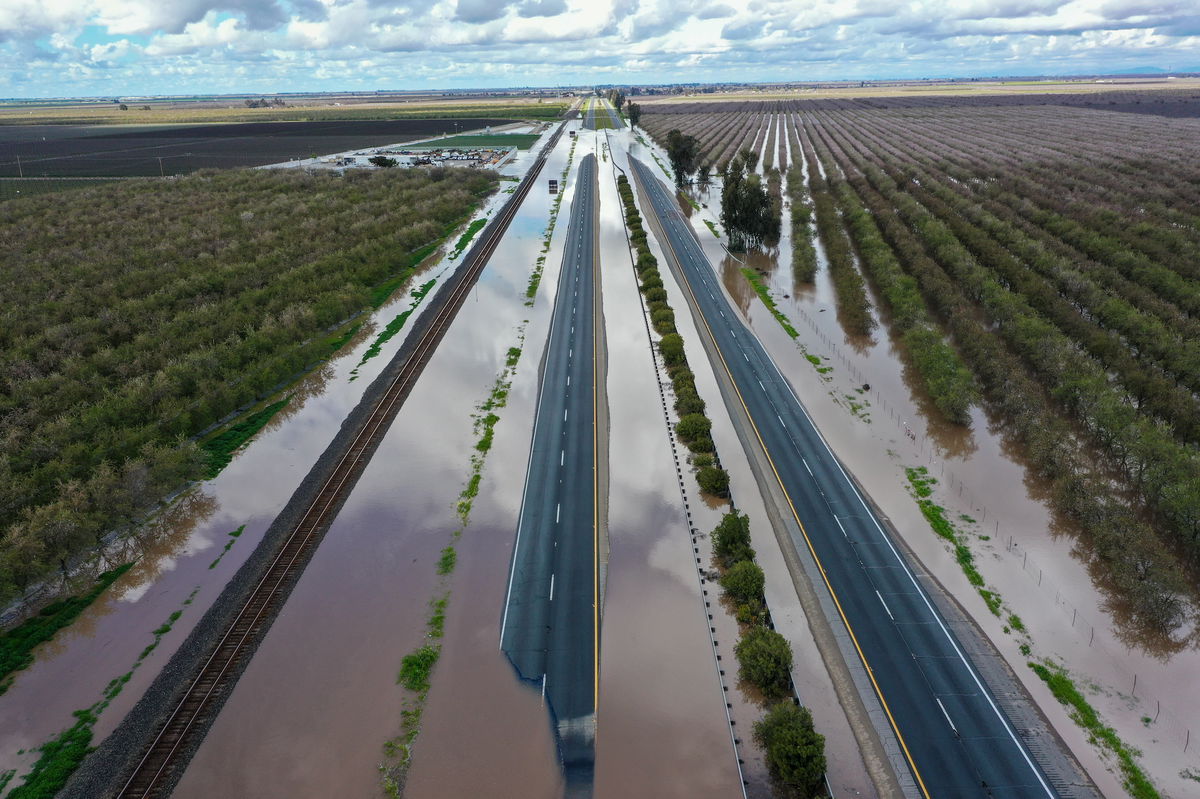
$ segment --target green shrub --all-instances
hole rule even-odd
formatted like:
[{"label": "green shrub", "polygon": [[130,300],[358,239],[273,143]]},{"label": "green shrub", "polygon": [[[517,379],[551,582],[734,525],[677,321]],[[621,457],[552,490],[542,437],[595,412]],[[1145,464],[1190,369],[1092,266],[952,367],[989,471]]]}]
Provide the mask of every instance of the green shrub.
[{"label": "green shrub", "polygon": [[725,514],[719,524],[713,529],[711,536],[714,553],[722,564],[727,567],[741,561],[753,561],[755,554],[751,544],[748,516],[732,511]]},{"label": "green shrub", "polygon": [[686,364],[686,358],[683,339],[679,334],[673,333],[662,337],[658,345],[664,361],[669,366]]},{"label": "green shrub", "polygon": [[736,563],[722,576],[720,583],[726,594],[738,604],[757,602],[762,598],[765,580],[763,571],[754,561],[744,560]]},{"label": "green shrub", "polygon": [[686,443],[702,437],[708,437],[711,429],[711,421],[701,413],[692,413],[682,417],[676,426],[676,432],[680,439]]},{"label": "green shrub", "polygon": [[778,632],[762,627],[752,627],[735,647],[735,653],[739,662],[739,678],[754,685],[769,699],[777,699],[786,696],[790,689],[790,674],[793,658],[791,647],[787,640]]},{"label": "green shrub", "polygon": [[754,738],[763,749],[768,768],[775,784],[775,795],[789,799],[807,799],[823,795],[823,779],[826,769],[825,738],[815,731],[810,711],[791,702],[781,702],[772,707],[754,726]]},{"label": "green shrub", "polygon": [[[700,436],[689,442],[687,442],[687,446],[690,451],[694,453],[715,453],[716,450],[714,441],[708,436]],[[726,496],[727,492],[724,494],[717,494],[717,496]]]},{"label": "green shrub", "polygon": [[714,463],[714,458],[712,454],[706,453],[693,454],[691,461],[693,465],[699,468],[710,466]]},{"label": "green shrub", "polygon": [[641,288],[643,292],[647,292],[656,288],[662,288],[664,284],[657,270],[647,270],[643,275],[641,283]]},{"label": "green shrub", "polygon": [[657,287],[644,291],[644,297],[647,302],[650,303],[661,301],[665,302],[668,298],[666,290],[661,287]]},{"label": "green shrub", "polygon": [[694,390],[685,390],[677,394],[674,406],[675,410],[681,417],[690,414],[703,414],[706,407],[705,403]]},{"label": "green shrub", "polygon": [[671,377],[674,390],[678,393],[687,390],[696,391],[694,380],[694,374],[689,368],[683,368],[672,372]]},{"label": "green shrub", "polygon": [[[673,310],[667,309],[661,309],[651,313],[651,321],[656,330],[664,334],[671,332],[675,332],[675,315]],[[661,325],[669,326],[670,329],[666,331],[660,329]]]},{"label": "green shrub", "polygon": [[640,272],[650,268],[657,268],[657,260],[653,254],[644,251],[639,253],[636,264],[636,268]]},{"label": "green shrub", "polygon": [[660,300],[647,303],[647,308],[650,313],[653,314],[659,311],[665,310],[673,312],[671,306],[666,301]]}]

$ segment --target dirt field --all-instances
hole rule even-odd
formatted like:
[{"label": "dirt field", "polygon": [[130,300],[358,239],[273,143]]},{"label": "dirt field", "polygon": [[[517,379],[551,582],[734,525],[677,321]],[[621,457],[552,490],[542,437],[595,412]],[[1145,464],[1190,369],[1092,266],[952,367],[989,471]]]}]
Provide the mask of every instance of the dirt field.
[{"label": "dirt field", "polygon": [[[108,127],[58,125],[0,126],[0,177],[44,177],[147,176],[188,173],[203,168],[249,167],[361,148],[408,141],[453,131],[454,121],[426,120],[382,120],[347,122],[269,122],[219,125]],[[503,125],[513,120],[500,118],[470,118],[456,120],[459,130]]]}]

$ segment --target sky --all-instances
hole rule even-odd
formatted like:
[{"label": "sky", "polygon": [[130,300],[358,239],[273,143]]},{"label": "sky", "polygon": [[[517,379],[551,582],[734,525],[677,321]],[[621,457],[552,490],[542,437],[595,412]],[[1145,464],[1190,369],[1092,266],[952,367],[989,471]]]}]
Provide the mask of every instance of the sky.
[{"label": "sky", "polygon": [[396,89],[484,88],[638,83],[755,82],[1114,73],[1142,68],[1200,70],[1200,0],[674,0],[200,0],[0,0],[0,97],[56,97]]}]

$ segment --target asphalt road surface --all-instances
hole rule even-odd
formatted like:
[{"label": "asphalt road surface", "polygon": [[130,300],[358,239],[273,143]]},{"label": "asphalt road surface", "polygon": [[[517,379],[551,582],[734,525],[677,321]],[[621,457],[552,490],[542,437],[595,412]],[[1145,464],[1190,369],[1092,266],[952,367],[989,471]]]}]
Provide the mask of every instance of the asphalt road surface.
[{"label": "asphalt road surface", "polygon": [[596,687],[598,672],[598,624],[596,419],[595,282],[598,278],[595,219],[598,200],[595,155],[588,155],[581,161],[565,244],[563,261],[545,355],[530,457],[501,632],[501,646],[523,679],[539,685],[553,717],[568,785],[590,784],[593,776]]},{"label": "asphalt road surface", "polygon": [[801,531],[794,543],[799,550],[813,552],[920,790],[925,797],[1013,799],[1017,797],[1058,797],[918,583],[872,511],[810,421],[798,399],[757,340],[734,311],[674,199],[644,164],[631,159],[675,254],[705,321],[700,327],[702,336],[710,334],[720,355],[713,367],[728,373],[764,447]]}]

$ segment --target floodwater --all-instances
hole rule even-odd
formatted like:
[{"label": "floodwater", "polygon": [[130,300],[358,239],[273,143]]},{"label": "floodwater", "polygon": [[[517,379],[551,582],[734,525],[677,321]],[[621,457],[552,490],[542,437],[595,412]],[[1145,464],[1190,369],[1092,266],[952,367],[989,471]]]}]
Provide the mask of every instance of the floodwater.
[{"label": "floodwater", "polygon": [[[610,557],[602,628],[600,698],[597,725],[596,797],[650,797],[737,796],[740,792],[737,758],[724,708],[724,693],[707,627],[709,623],[694,558],[687,517],[671,453],[671,436],[667,430],[623,220],[612,162],[601,163],[601,243],[608,364],[607,389],[610,415],[609,500]],[[623,142],[632,137],[626,133],[612,136],[614,155],[622,161]],[[683,479],[694,506],[696,494],[694,480],[685,470]]]},{"label": "floodwater", "polygon": [[[905,488],[904,466],[926,466],[941,483],[933,497],[970,536],[978,567],[988,583],[1029,629],[1034,655],[1064,663],[1093,705],[1124,741],[1143,752],[1139,760],[1165,796],[1197,796],[1197,784],[1179,773],[1186,768],[1200,770],[1200,752],[1190,741],[1200,728],[1200,655],[1194,645],[1150,640],[1116,612],[1104,586],[1089,575],[1085,545],[1073,530],[1058,523],[1043,502],[1044,486],[1029,475],[1021,455],[1004,439],[996,420],[977,407],[967,428],[941,421],[901,358],[870,285],[877,327],[870,337],[849,337],[839,324],[823,254],[818,248],[819,274],[811,288],[793,285],[785,209],[784,240],[772,257],[750,257],[750,264],[764,269],[771,294],[801,335],[794,343],[760,302],[750,301],[736,266],[702,221],[716,218],[716,188],[707,208],[690,219],[710,259],[721,270],[726,286],[836,453],[891,521],[922,563],[959,601],[1003,654],[1062,737],[1106,795],[1124,795],[1119,782],[1066,713],[1027,666],[1018,636],[1008,633],[966,581],[953,557],[933,534]],[[822,377],[805,359],[801,346],[832,370]],[[714,434],[723,454],[731,448]],[[797,152],[790,160],[803,164]]]},{"label": "floodwater", "polygon": [[[544,325],[545,307],[530,309],[523,304],[526,283],[539,251],[552,200],[539,185],[533,189],[421,377],[192,762],[174,795],[179,798],[224,795],[278,797],[382,794],[378,766],[384,759],[384,743],[399,734],[404,691],[395,682],[402,658],[426,642],[425,625],[435,588],[438,555],[461,525],[455,511],[459,493],[468,478],[476,439],[471,414],[490,392],[526,317]],[[522,470],[525,456],[505,461],[499,448],[487,458],[476,517],[484,524],[467,526],[459,543],[458,563],[464,574],[484,568],[498,572],[480,587],[456,577],[447,614],[446,660],[435,673],[446,690],[431,694],[424,726],[432,736],[418,738],[407,796],[455,796],[440,784],[434,790],[422,772],[424,756],[453,755],[465,795],[478,795],[482,786],[469,780],[478,775],[493,795],[534,795],[557,780],[547,723],[538,711],[538,695],[520,689],[499,653],[495,629],[485,657],[464,656],[457,633],[476,638],[469,612],[461,621],[459,608],[489,596],[493,623],[498,619],[507,560],[486,554],[501,534],[486,514],[495,474]],[[447,701],[479,738],[501,743],[500,750],[477,746],[464,758],[463,742],[439,744],[439,714]],[[559,175],[571,143],[564,138],[545,166],[543,176]],[[505,434],[512,407],[500,410],[497,438]],[[472,697],[481,704],[477,710],[458,704]],[[521,367],[532,373],[531,362],[523,355]]]},{"label": "floodwater", "polygon": [[[381,327],[412,303],[404,291],[371,316],[343,353],[290,388],[291,402],[219,476],[198,486],[161,515],[147,531],[122,543],[111,556],[111,565],[137,557],[138,563],[53,641],[36,649],[34,665],[18,674],[12,687],[0,699],[0,771],[17,768],[19,777],[37,757],[33,749],[73,723],[72,712],[96,703],[110,680],[130,670],[145,647],[154,641],[153,631],[178,609],[184,612],[101,717],[92,742],[97,743],[119,723],[242,563],[336,432],[346,414],[404,341],[408,327],[384,345],[379,355],[358,368],[358,380],[350,381],[351,373]],[[246,530],[214,566],[232,531],[243,524]],[[440,263],[412,282],[417,285],[444,270]],[[508,197],[502,192],[489,200],[489,211]],[[182,605],[195,590],[191,605]]]},{"label": "floodwater", "polygon": [[[844,710],[840,707],[832,682],[818,651],[763,505],[758,485],[728,414],[723,412],[722,397],[683,294],[666,266],[666,259],[653,238],[650,243],[662,266],[663,277],[701,397],[705,398],[713,425],[712,434],[724,467],[730,472],[731,490],[739,511],[749,516],[754,547],[766,577],[765,595],[777,630],[792,643],[794,662],[792,677],[801,701],[812,712],[816,729],[826,737],[827,775],[836,796],[872,797],[876,795]],[[752,726],[764,711],[753,692],[736,683],[737,661],[732,649],[737,639],[737,622],[724,612],[713,612],[721,667],[725,669],[736,733],[741,741],[748,796],[769,796],[769,783],[760,753],[752,740]],[[729,508],[727,503],[692,502],[694,525],[703,535],[698,546],[704,567],[710,570],[711,543],[707,535]],[[731,300],[745,312],[753,307],[757,297],[744,279],[735,283]],[[718,607],[721,588],[710,581],[702,587],[713,609]],[[693,222],[701,242],[718,241],[699,218]],[[652,164],[647,149],[636,143],[630,147],[630,155]],[[708,200],[712,214],[719,203],[719,189],[713,189]]]}]

